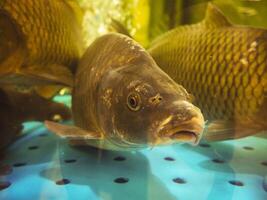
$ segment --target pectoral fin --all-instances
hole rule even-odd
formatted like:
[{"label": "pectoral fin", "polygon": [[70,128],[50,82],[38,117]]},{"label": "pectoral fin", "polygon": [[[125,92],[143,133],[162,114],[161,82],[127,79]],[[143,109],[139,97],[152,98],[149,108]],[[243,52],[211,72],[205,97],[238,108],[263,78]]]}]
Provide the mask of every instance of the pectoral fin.
[{"label": "pectoral fin", "polygon": [[94,132],[87,131],[75,126],[65,125],[49,121],[45,121],[45,125],[48,129],[56,134],[61,137],[76,140],[82,140],[97,139],[101,139],[101,134]]},{"label": "pectoral fin", "polygon": [[41,66],[37,65],[24,67],[19,67],[15,69],[17,70],[9,70],[5,73],[1,73],[0,76],[0,81],[3,83],[10,84],[14,84],[31,85],[29,86],[38,85],[60,85],[72,87],[73,85],[73,75],[69,69],[65,66],[54,64],[47,66]]},{"label": "pectoral fin", "polygon": [[235,132],[234,128],[234,124],[228,121],[215,121],[207,125],[208,127],[205,132],[203,137],[207,140],[210,141],[216,141],[221,140],[230,139],[234,138]]},{"label": "pectoral fin", "polygon": [[40,82],[40,84],[44,84],[46,85],[51,84],[55,84],[68,86],[72,87],[73,85],[73,75],[69,69],[65,66],[54,64],[53,65],[45,66],[31,66],[24,69],[20,71],[21,72],[19,73],[28,78],[37,84]]}]

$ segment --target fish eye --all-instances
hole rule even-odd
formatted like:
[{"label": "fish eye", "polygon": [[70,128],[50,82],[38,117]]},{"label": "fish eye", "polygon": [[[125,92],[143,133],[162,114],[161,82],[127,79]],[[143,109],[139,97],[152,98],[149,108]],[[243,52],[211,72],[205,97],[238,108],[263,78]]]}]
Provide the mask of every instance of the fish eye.
[{"label": "fish eye", "polygon": [[138,111],[141,107],[141,99],[139,94],[134,92],[133,92],[129,94],[127,98],[127,105],[130,110],[134,111]]}]

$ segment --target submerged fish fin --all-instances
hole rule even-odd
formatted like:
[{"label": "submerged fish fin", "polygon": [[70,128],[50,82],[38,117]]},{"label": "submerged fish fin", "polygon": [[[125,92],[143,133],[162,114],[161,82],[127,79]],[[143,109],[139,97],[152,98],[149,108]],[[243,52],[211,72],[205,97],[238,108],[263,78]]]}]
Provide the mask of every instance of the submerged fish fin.
[{"label": "submerged fish fin", "polygon": [[206,14],[204,21],[203,21],[206,27],[211,28],[217,28],[221,27],[232,26],[232,24],[221,11],[218,7],[211,3],[208,3]]},{"label": "submerged fish fin", "polygon": [[0,91],[1,89],[0,102],[0,111],[7,109],[10,111],[7,118],[10,119],[14,118],[18,121],[24,122],[29,121],[35,121],[54,120],[58,119],[67,120],[71,118],[71,112],[68,107],[61,103],[55,102],[49,99],[42,98],[34,92],[30,91],[22,92],[12,86],[5,87],[1,86]]},{"label": "submerged fish fin", "polygon": [[129,31],[126,27],[125,25],[124,25],[119,21],[111,17],[111,21],[110,28],[114,31],[118,33],[120,33],[129,37],[132,38],[132,37]]},{"label": "submerged fish fin", "polygon": [[207,125],[208,126],[205,132],[203,137],[207,140],[210,141],[216,141],[234,139],[242,138],[248,136],[257,134],[258,132],[262,130],[261,127],[254,126],[250,125],[246,125],[246,123],[248,124],[251,122],[247,121],[245,122],[240,119],[241,120],[237,120],[237,122],[232,121],[228,121],[220,120],[214,121]]},{"label": "submerged fish fin", "polygon": [[207,125],[208,126],[203,136],[206,140],[211,141],[215,141],[229,139],[233,139],[234,137],[234,124],[228,121],[218,120],[219,121],[214,121]]},{"label": "submerged fish fin", "polygon": [[29,76],[34,79],[36,77],[37,80],[36,81],[39,79],[45,83],[43,84],[55,84],[64,85],[72,87],[73,85],[73,75],[71,71],[65,66],[61,65],[53,64],[51,65],[42,67],[38,66],[26,67],[28,68],[21,72],[27,76]]},{"label": "submerged fish fin", "polygon": [[47,99],[49,99],[55,96],[59,91],[62,87],[63,86],[53,85],[50,85],[46,86],[38,86],[34,87],[34,90],[38,95]]},{"label": "submerged fish fin", "polygon": [[61,137],[76,140],[80,140],[97,139],[101,139],[101,134],[95,132],[87,131],[75,126],[65,125],[57,123],[50,121],[45,121],[45,125],[48,129],[56,134]]},{"label": "submerged fish fin", "polygon": [[42,66],[36,65],[32,66],[22,67],[19,68],[14,71],[10,71],[4,74],[0,74],[1,75],[0,80],[1,78],[0,82],[7,83],[15,84],[30,85],[30,86],[37,85],[62,85],[72,87],[73,85],[73,75],[71,71],[66,67],[61,65],[53,64],[52,65],[46,66]]}]

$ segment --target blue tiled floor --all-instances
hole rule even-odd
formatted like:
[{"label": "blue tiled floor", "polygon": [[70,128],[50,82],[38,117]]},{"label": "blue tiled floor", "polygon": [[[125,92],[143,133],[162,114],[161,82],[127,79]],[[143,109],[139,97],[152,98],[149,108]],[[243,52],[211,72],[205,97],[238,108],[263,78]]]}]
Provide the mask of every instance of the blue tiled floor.
[{"label": "blue tiled floor", "polygon": [[84,148],[78,148],[70,147],[66,141],[55,136],[40,124],[29,123],[27,127],[31,133],[23,136],[8,149],[6,156],[2,163],[12,167],[12,172],[0,176],[1,184],[9,182],[10,186],[0,191],[0,198],[9,200],[18,199],[56,199],[125,200],[141,200],[145,199],[154,200],[168,200],[172,199],[193,200],[201,200],[205,199],[212,200],[267,200],[267,138],[261,137],[250,137],[238,140],[213,143],[202,142],[198,147],[187,145],[175,145],[144,150],[133,152],[103,151],[88,147]]}]

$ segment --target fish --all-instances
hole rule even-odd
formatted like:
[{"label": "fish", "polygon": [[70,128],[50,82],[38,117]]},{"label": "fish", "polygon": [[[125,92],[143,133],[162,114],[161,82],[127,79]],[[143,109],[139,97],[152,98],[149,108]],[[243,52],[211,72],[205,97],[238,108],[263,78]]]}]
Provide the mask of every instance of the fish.
[{"label": "fish", "polygon": [[56,119],[71,119],[71,113],[69,108],[65,106],[52,101],[52,97],[63,87],[67,85],[72,85],[73,77],[78,61],[81,56],[83,49],[80,24],[82,13],[75,1],[55,0],[0,0],[0,89],[1,93],[0,100],[0,133],[1,137],[0,148],[4,147],[16,138],[23,129],[22,123],[31,120],[45,121],[51,118],[50,113],[54,115]]},{"label": "fish", "polygon": [[83,51],[81,32],[80,18],[78,6],[74,1],[56,0],[2,0],[0,4],[0,83],[7,85],[26,86],[30,88],[37,87],[36,92],[40,94],[44,93],[43,96],[52,97],[48,94],[54,94],[60,88],[52,88],[52,85],[69,85],[73,81],[72,77],[77,65],[79,59]]},{"label": "fish", "polygon": [[53,121],[59,114],[62,119],[67,119],[71,118],[71,113],[69,109],[63,104],[51,101],[48,99],[41,97],[37,94],[33,92],[20,92],[12,87],[5,86],[7,87],[0,87],[0,138],[1,136],[0,145],[0,150],[4,149],[20,135],[23,129],[22,122],[33,121],[39,121],[41,122],[48,119]]},{"label": "fish", "polygon": [[197,144],[202,135],[204,127],[204,119],[200,109],[195,106],[191,103],[191,95],[181,86],[176,83],[164,72],[160,69],[149,54],[139,44],[129,37],[116,33],[109,33],[98,38],[89,46],[80,60],[74,79],[74,84],[72,90],[72,110],[74,125],[67,125],[48,121],[44,121],[47,128],[59,136],[68,139],[72,145],[90,145],[101,149],[116,150],[132,150],[182,142]]},{"label": "fish", "polygon": [[200,22],[196,24],[190,25],[179,26],[163,34],[150,43],[148,51],[153,58],[162,70],[166,72],[170,77],[185,88],[194,96],[194,104],[200,108],[207,122],[207,128],[203,137],[209,141],[218,141],[230,139],[236,139],[267,131],[267,30],[262,28],[258,28],[247,26],[235,25],[229,21],[216,5],[209,3],[207,9],[205,18]]}]

